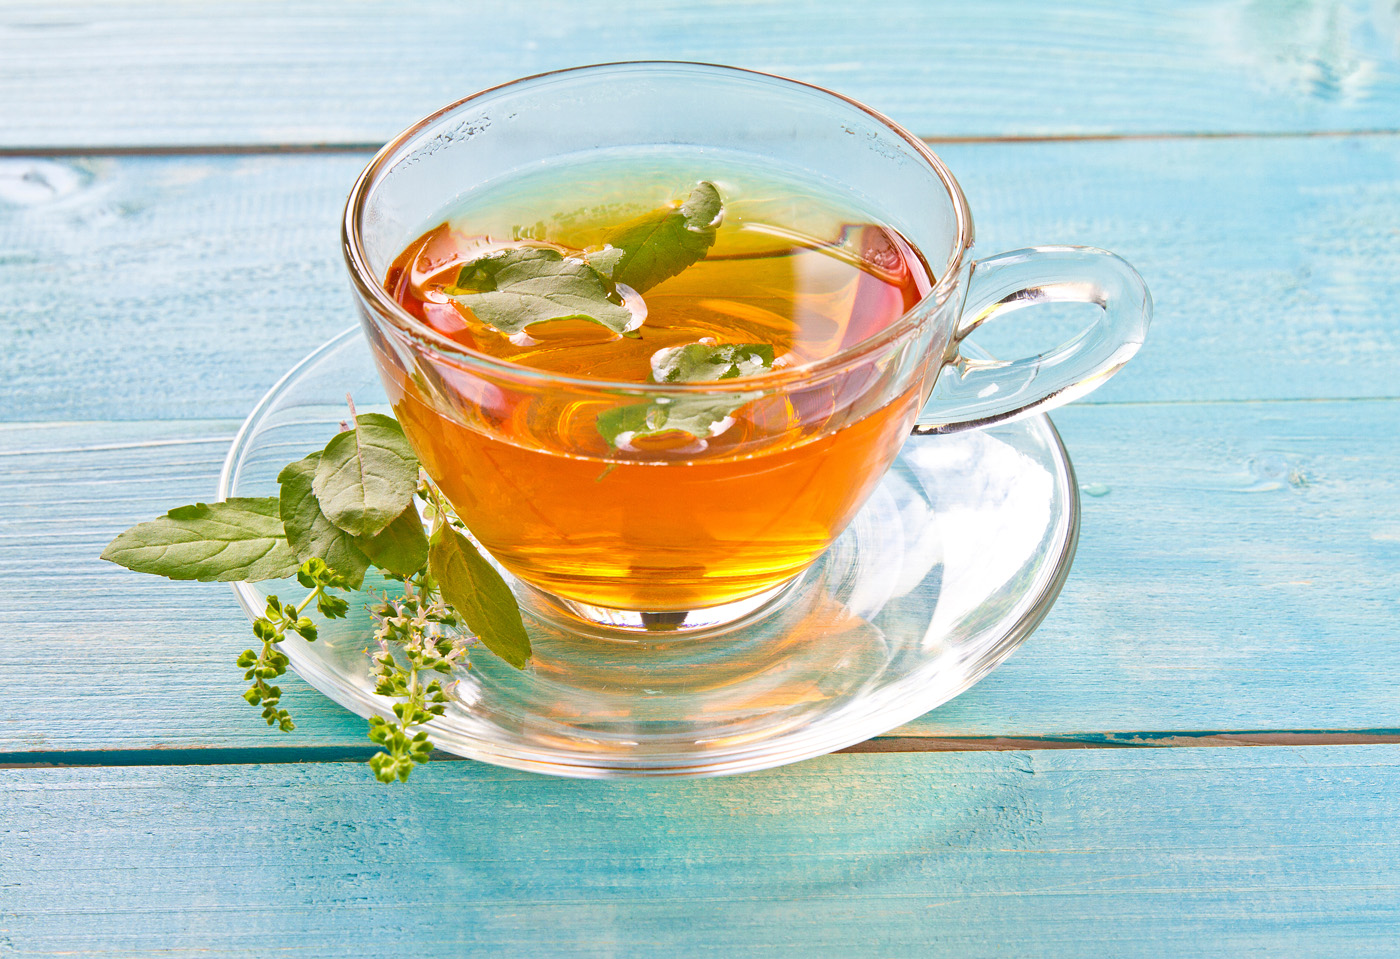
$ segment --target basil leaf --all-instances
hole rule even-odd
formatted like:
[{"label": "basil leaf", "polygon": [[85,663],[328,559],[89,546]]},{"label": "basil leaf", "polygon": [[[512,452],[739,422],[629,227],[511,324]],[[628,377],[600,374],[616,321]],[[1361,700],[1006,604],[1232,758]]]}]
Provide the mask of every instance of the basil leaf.
[{"label": "basil leaf", "polygon": [[[764,395],[761,391],[707,396],[659,397],[654,401],[615,408],[598,415],[597,428],[604,439],[615,448],[627,448],[634,438],[652,436],[671,431],[681,431],[701,440],[717,436],[727,428],[732,414],[745,404]],[[772,370],[775,349],[769,344],[717,345],[701,342],[657,351],[651,361],[653,380],[661,383],[708,382],[754,375]]]},{"label": "basil leaf", "polygon": [[356,543],[355,537],[339,528],[326,517],[313,491],[313,483],[322,454],[318,452],[287,465],[277,476],[280,487],[279,510],[289,544],[300,562],[317,557],[346,579],[351,589],[359,589],[370,560]]},{"label": "basil leaf", "polygon": [[497,251],[463,265],[455,285],[446,291],[450,298],[472,312],[482,322],[503,333],[513,335],[536,323],[560,319],[575,319],[594,322],[619,334],[636,336],[632,329],[637,325],[635,315],[622,304],[612,282],[586,260],[563,256],[558,250],[543,248],[522,248]]},{"label": "basil leaf", "polygon": [[747,402],[763,396],[762,391],[713,397],[660,397],[651,402],[620,407],[605,411],[597,417],[597,429],[605,440],[615,448],[626,448],[635,437],[651,436],[673,431],[685,432],[698,439],[705,439],[719,435],[728,427],[731,415]]},{"label": "basil leaf", "polygon": [[376,536],[357,540],[358,545],[373,563],[377,567],[399,576],[408,577],[420,571],[427,560],[429,549],[428,539],[416,506],[412,502],[405,510]]},{"label": "basil leaf", "polygon": [[715,241],[717,230],[723,217],[723,205],[721,195],[713,183],[701,181],[679,207],[666,207],[635,219],[618,227],[604,238],[607,244],[624,252],[612,263],[609,274],[614,282],[625,284],[638,292],[644,292],[704,258]]},{"label": "basil leaf", "polygon": [[608,247],[599,251],[585,252],[584,257],[587,263],[610,281],[614,281],[614,274],[618,265],[627,253],[623,250],[612,247]]},{"label": "basil leaf", "polygon": [[463,619],[468,627],[486,647],[516,668],[523,668],[531,656],[531,647],[516,600],[502,577],[482,556],[468,539],[449,526],[442,526],[432,538],[429,551],[429,569],[438,584],[443,598]]},{"label": "basil leaf", "polygon": [[702,342],[659,350],[651,357],[652,379],[658,383],[697,382],[715,381],[745,376],[752,376],[771,370],[774,360],[774,348],[767,344],[711,345]]},{"label": "basil leaf", "polygon": [[376,413],[358,414],[354,429],[339,433],[326,446],[321,455],[313,481],[313,491],[322,511],[334,525],[356,537],[374,536],[407,509],[417,487],[419,468],[418,462],[399,424],[391,417]]},{"label": "basil leaf", "polygon": [[117,536],[102,553],[100,557],[137,572],[157,574],[176,580],[251,582],[292,576],[300,563],[286,540],[277,497],[260,498],[234,498],[214,504],[197,503],[172,509],[163,517],[134,526]]}]

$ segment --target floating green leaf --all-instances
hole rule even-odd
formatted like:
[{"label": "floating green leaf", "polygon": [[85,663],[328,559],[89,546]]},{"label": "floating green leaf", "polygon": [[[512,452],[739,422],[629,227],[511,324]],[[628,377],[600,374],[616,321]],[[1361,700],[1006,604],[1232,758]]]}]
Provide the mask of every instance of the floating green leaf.
[{"label": "floating green leaf", "polygon": [[734,412],[746,403],[764,395],[761,391],[697,397],[660,397],[651,402],[619,407],[604,412],[597,417],[597,428],[605,440],[615,448],[627,448],[636,437],[652,436],[675,431],[687,433],[698,439],[707,439],[723,432]]},{"label": "floating green leaf", "polygon": [[567,257],[555,249],[528,247],[497,251],[467,263],[461,269],[455,285],[446,291],[453,300],[471,311],[481,321],[503,333],[515,335],[534,323],[562,319],[574,319],[594,322],[622,335],[634,335],[635,315],[623,304],[611,280],[583,258]]},{"label": "floating green leaf", "polygon": [[467,538],[447,524],[435,533],[430,545],[429,568],[445,600],[463,619],[468,627],[486,647],[516,668],[524,668],[531,655],[530,640],[524,628],[518,604],[504,580]]},{"label": "floating green leaf", "polygon": [[[627,448],[635,438],[679,431],[703,440],[718,435],[726,428],[731,417],[741,406],[765,394],[751,391],[693,396],[659,397],[651,402],[619,407],[600,414],[597,419],[598,432],[615,448]],[[659,350],[652,357],[653,380],[660,383],[709,382],[755,375],[772,370],[775,349],[767,344],[718,345],[701,342]]]},{"label": "floating green leaf", "polygon": [[602,250],[586,252],[584,256],[586,262],[606,278],[611,281],[618,265],[626,255],[626,251],[612,247],[608,247]]},{"label": "floating green leaf", "polygon": [[714,345],[710,343],[702,342],[659,350],[651,357],[652,379],[658,383],[700,382],[715,381],[760,374],[771,370],[774,360],[774,348],[767,344]]},{"label": "floating green leaf", "polygon": [[370,560],[356,542],[356,538],[338,527],[325,515],[313,491],[313,483],[322,454],[317,452],[288,465],[277,476],[281,487],[279,507],[287,538],[298,560],[303,562],[314,557],[322,560],[332,569],[344,576],[350,588],[359,589]]},{"label": "floating green leaf", "polygon": [[235,498],[212,504],[198,503],[170,510],[164,517],[136,525],[117,536],[102,553],[100,557],[137,572],[150,573],[178,580],[251,582],[292,576],[298,568],[298,561],[286,538],[276,497],[259,498]]},{"label": "floating green leaf", "polygon": [[339,528],[357,537],[374,536],[402,514],[412,500],[418,481],[419,464],[399,424],[391,417],[375,413],[357,415],[354,429],[339,433],[326,446],[319,460],[313,482],[313,492],[327,518]]},{"label": "floating green leaf", "polygon": [[427,561],[429,546],[427,537],[416,505],[411,502],[404,512],[374,537],[358,539],[358,544],[375,566],[399,576],[407,577],[419,572]]},{"label": "floating green leaf", "polygon": [[614,282],[624,284],[639,292],[644,292],[704,258],[714,243],[723,214],[723,201],[714,183],[702,180],[678,207],[665,207],[623,224],[605,237],[606,244],[622,252],[621,256],[607,259],[608,274]]}]

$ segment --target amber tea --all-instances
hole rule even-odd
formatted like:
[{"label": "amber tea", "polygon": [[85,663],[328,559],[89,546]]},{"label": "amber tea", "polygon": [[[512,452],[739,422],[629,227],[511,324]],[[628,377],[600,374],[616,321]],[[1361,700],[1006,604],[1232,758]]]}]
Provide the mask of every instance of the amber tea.
[{"label": "amber tea", "polygon": [[[563,164],[477,189],[441,215],[395,259],[383,286],[409,313],[463,351],[513,364],[489,376],[449,361],[384,362],[394,409],[427,468],[479,542],[519,578],[567,600],[598,606],[665,613],[714,606],[772,591],[808,567],[845,527],[889,466],[923,401],[931,375],[909,375],[909,364],[930,364],[928,356],[883,354],[862,363],[821,363],[881,334],[925,296],[935,280],[920,254],[896,231],[814,177],[756,169],[710,157],[612,158]],[[571,381],[567,395],[530,370]]]}]

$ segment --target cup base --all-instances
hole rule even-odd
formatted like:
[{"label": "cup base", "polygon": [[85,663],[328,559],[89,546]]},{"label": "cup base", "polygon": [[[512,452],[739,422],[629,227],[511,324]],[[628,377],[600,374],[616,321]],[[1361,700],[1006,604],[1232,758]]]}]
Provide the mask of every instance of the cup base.
[{"label": "cup base", "polygon": [[796,586],[805,578],[805,571],[773,588],[747,598],[715,606],[689,610],[656,612],[596,606],[561,597],[527,585],[529,611],[540,618],[576,631],[583,629],[595,638],[626,643],[640,643],[651,637],[673,640],[681,636],[699,638],[711,636],[750,625],[780,609],[793,594]]}]

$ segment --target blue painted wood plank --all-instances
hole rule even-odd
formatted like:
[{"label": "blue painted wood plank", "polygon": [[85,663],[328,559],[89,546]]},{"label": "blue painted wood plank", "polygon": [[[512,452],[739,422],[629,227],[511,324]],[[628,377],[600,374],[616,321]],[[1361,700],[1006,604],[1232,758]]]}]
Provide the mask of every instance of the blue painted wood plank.
[{"label": "blue painted wood plank", "polygon": [[[944,737],[1060,737],[1094,742],[1137,733],[1381,729],[1400,727],[1400,691],[1393,652],[1400,645],[1400,447],[1393,441],[1400,401],[1077,406],[1055,414],[1084,486],[1082,536],[1073,572],[1055,609],[1023,648],[979,686],[896,734]],[[300,726],[291,736],[270,732],[240,698],[240,674],[231,661],[249,642],[248,626],[227,587],[171,582],[132,574],[96,559],[104,543],[123,528],[180,503],[210,496],[233,422],[51,425],[0,429],[0,637],[0,753],[15,754],[112,749],[361,749],[364,725],[296,680],[286,684],[288,704]]]},{"label": "blue painted wood plank", "polygon": [[298,0],[270,8],[257,2],[69,2],[0,7],[0,145],[52,146],[382,142],[420,116],[483,87],[536,72],[587,63],[658,58],[733,63],[826,85],[870,103],[926,137],[1394,129],[1400,100],[1400,16],[1390,4],[1359,0],[1126,4],[1104,0],[1045,3],[993,0],[968,5],[889,0],[870,10],[843,0],[630,0],[582,3],[563,0],[461,4],[442,0],[411,5]]},{"label": "blue painted wood plank", "polygon": [[1098,731],[1395,727],[1400,716],[1400,674],[1389,655],[1400,645],[1400,447],[1395,440],[1400,404],[1390,402],[1133,405],[1065,408],[1054,415],[1081,482],[1083,517],[1078,557],[1060,601],[1027,645],[975,690],[905,728],[925,733],[972,728],[990,729],[1016,715],[1040,726],[1039,698],[1053,704],[1055,733]]},{"label": "blue painted wood plank", "polygon": [[97,558],[104,544],[119,530],[181,503],[213,498],[220,466],[238,425],[236,421],[58,424],[0,430],[0,580],[13,585],[0,594],[0,677],[29,691],[20,697],[0,697],[0,738],[5,752],[95,748],[365,745],[365,724],[293,677],[283,684],[301,727],[291,736],[271,732],[239,697],[241,673],[231,663],[251,639],[248,623],[227,587],[181,589],[180,584],[128,574]]},{"label": "blue painted wood plank", "polygon": [[383,788],[355,764],[10,771],[0,781],[0,873],[5,879],[0,944],[21,956],[222,955],[660,957],[1050,957],[1393,957],[1400,932],[1400,840],[1393,829],[1400,789],[1400,746],[1287,749],[1104,751],[830,757],[785,770],[721,780],[637,783],[565,783],[461,762],[425,767],[404,787]]},{"label": "blue painted wood plank", "polygon": [[[1157,314],[1147,345],[1131,366],[1092,398],[1093,402],[1395,396],[1400,382],[1400,344],[1395,318],[1400,296],[1400,249],[1393,230],[1400,217],[1400,137],[952,145],[942,149],[964,184],[978,220],[980,254],[1049,241],[1114,248],[1139,267],[1156,296]],[[0,421],[241,417],[292,361],[355,320],[336,233],[341,204],[363,157],[305,156],[66,160],[0,159],[0,375]],[[998,352],[1047,346],[1076,329],[1062,324],[1038,333],[1031,310],[1006,321],[1012,335],[988,340]],[[64,286],[76,270],[84,278],[81,292]]]}]

